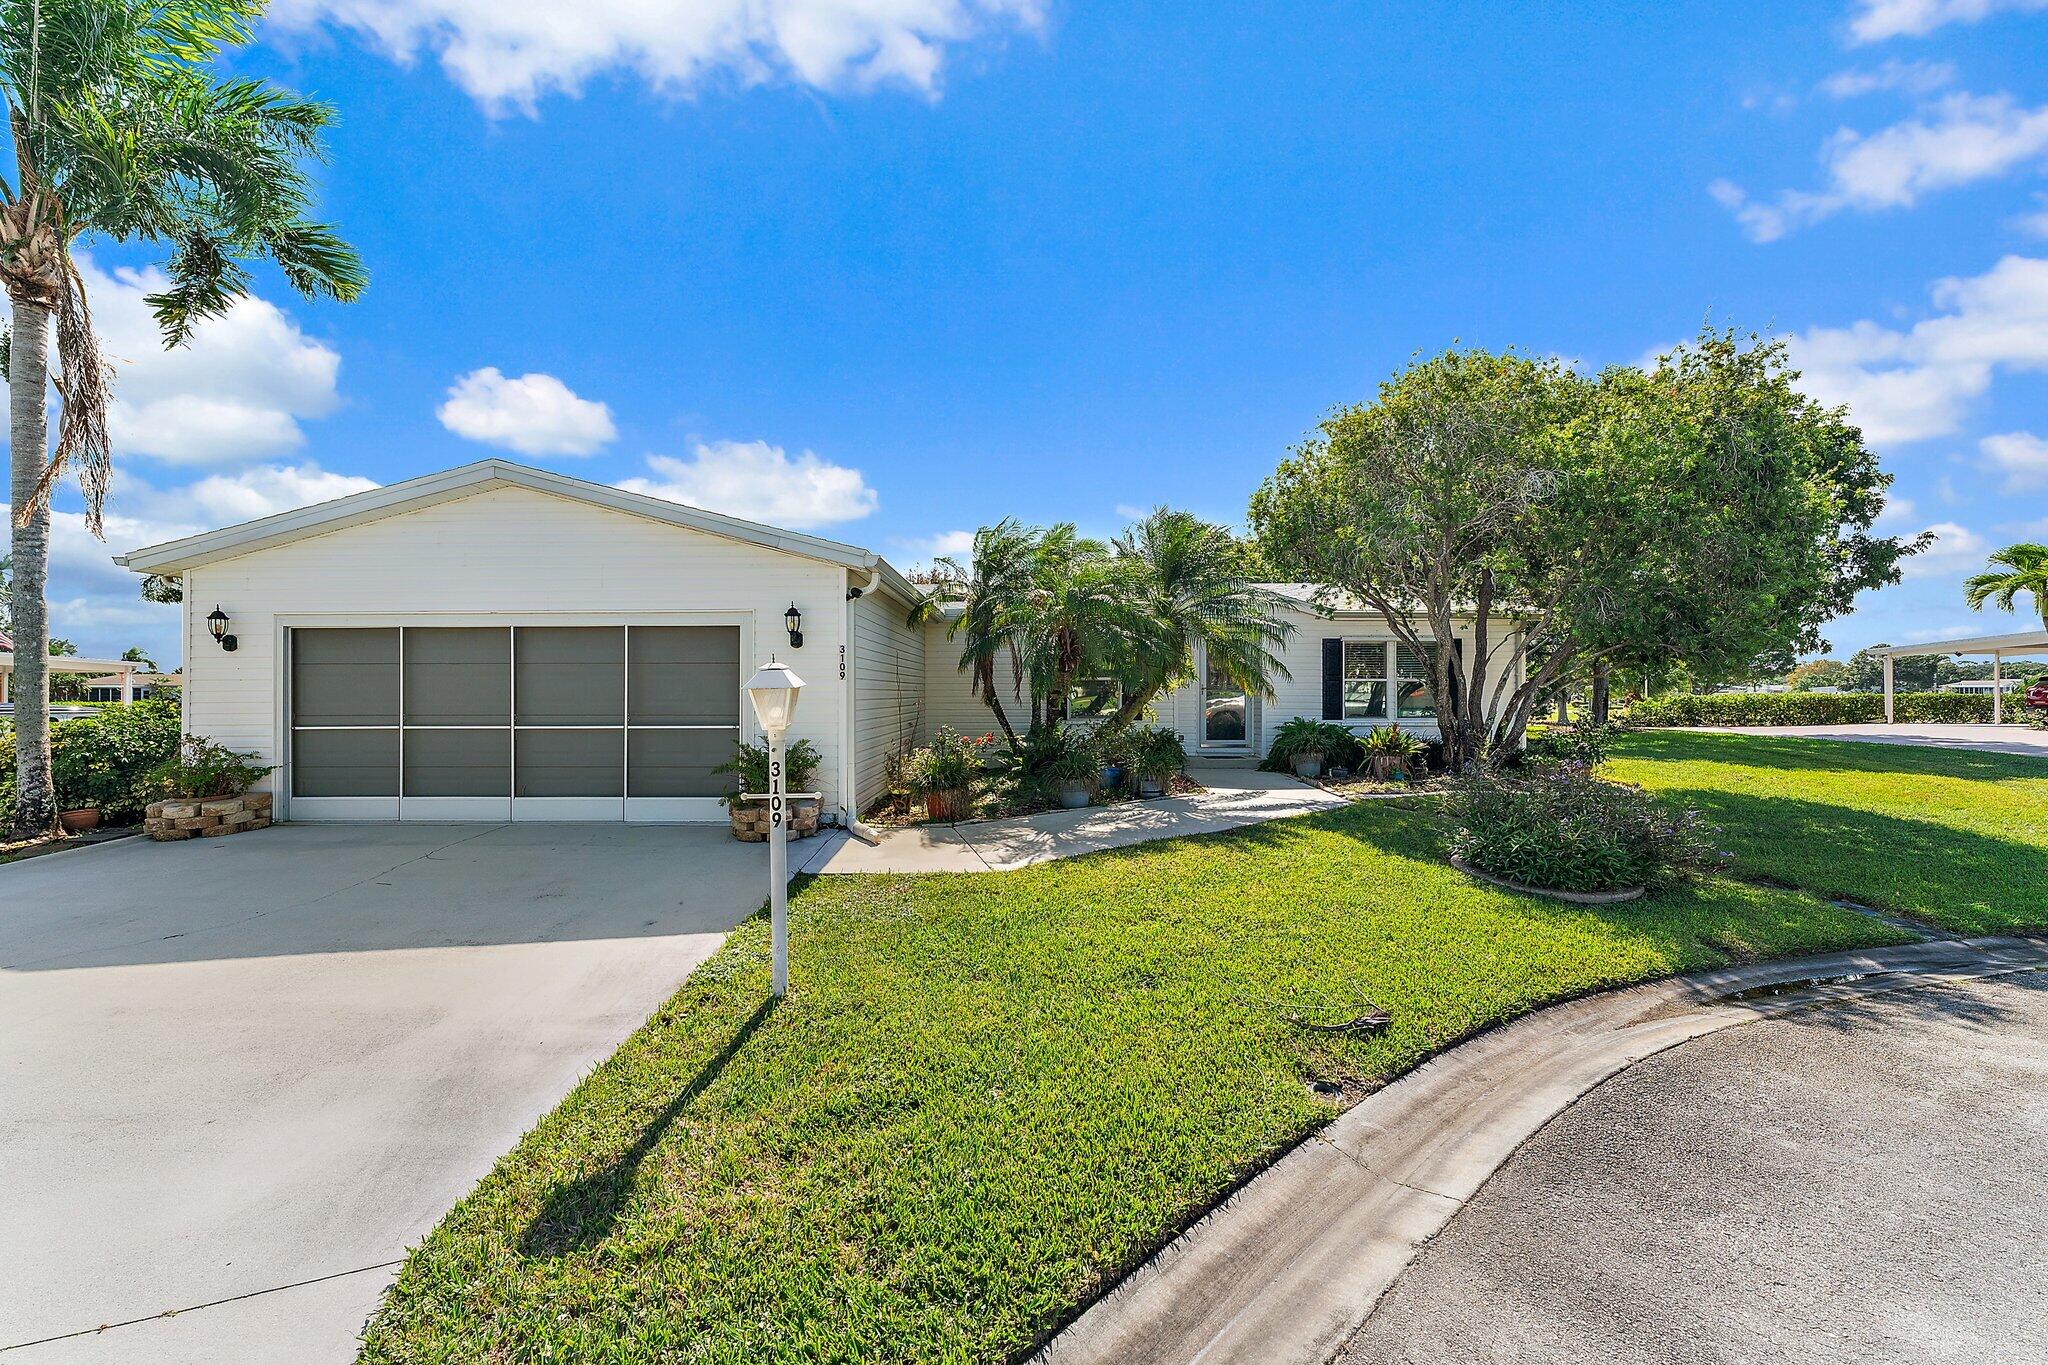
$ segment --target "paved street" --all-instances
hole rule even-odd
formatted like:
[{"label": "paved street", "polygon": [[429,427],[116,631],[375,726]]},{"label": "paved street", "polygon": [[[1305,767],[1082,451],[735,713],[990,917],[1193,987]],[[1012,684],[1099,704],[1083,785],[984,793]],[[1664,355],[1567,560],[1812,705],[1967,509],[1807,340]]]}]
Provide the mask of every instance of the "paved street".
[{"label": "paved street", "polygon": [[1443,1362],[1600,1362],[1604,1365],[1774,1361],[1885,1362],[2047,1361],[2048,1172],[2048,975],[2038,973],[1882,996],[1726,1030],[1653,1057],[1607,1082],[1538,1132],[1414,1261],[1339,1359],[1346,1365],[1439,1365]]}]

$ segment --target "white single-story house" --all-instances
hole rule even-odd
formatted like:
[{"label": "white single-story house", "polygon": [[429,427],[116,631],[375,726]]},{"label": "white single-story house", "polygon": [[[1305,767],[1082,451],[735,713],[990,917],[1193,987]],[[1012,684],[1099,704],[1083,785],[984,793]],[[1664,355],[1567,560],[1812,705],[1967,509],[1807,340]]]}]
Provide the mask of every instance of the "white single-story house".
[{"label": "white single-story house", "polygon": [[[909,624],[920,592],[878,554],[850,545],[493,459],[121,555],[117,564],[182,580],[185,727],[271,764],[279,819],[716,821],[728,780],[710,771],[757,731],[741,683],[772,655],[805,680],[790,739],[809,739],[823,757],[816,783],[828,814],[846,821],[883,793],[888,760],[946,725],[974,735],[994,728],[988,708],[972,696],[944,619]],[[1198,677],[1156,708],[1196,758],[1262,755],[1277,724],[1299,715],[1435,731],[1425,661],[1396,646],[1384,620],[1366,612],[1317,613],[1307,587],[1280,584],[1294,629],[1275,697],[1266,701]]]}]

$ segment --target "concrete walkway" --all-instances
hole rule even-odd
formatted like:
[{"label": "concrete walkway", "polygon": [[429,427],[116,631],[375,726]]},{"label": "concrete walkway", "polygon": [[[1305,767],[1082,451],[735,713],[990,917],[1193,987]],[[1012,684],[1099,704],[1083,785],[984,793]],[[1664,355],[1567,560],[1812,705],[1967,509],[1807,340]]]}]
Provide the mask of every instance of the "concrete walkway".
[{"label": "concrete walkway", "polygon": [[[1224,1365],[1322,1365],[1339,1352],[1424,1243],[1440,1232],[1523,1142],[1594,1087],[1649,1056],[1740,1023],[1942,980],[1970,980],[2048,967],[2048,941],[1995,938],[1933,943],[1726,968],[1602,995],[1548,1009],[1460,1046],[1375,1093],[1258,1177],[1148,1262],[1051,1342],[1038,1358],[1045,1365],[1097,1362]],[[1847,976],[1840,984],[1744,999],[1731,997],[1785,983]]]},{"label": "concrete walkway", "polygon": [[1348,800],[1283,775],[1243,768],[1199,767],[1190,772],[1208,790],[1199,794],[945,826],[923,826],[887,833],[878,845],[868,845],[841,832],[819,835],[818,846],[802,858],[801,872],[828,874],[974,872],[1010,870],[1032,864],[1158,839],[1218,831],[1340,807]]},{"label": "concrete walkway", "polygon": [[1782,738],[1808,738],[1968,750],[2048,758],[2048,732],[2017,724],[1887,724],[1876,722],[1825,726],[1721,726],[1677,727],[1704,733],[1742,734]]}]

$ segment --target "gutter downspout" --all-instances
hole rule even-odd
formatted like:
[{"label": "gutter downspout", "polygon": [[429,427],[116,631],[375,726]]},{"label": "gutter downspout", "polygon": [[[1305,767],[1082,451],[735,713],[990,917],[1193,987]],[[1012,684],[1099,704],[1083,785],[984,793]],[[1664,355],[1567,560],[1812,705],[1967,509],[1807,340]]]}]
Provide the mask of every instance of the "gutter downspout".
[{"label": "gutter downspout", "polygon": [[[880,834],[860,820],[853,803],[858,799],[854,783],[857,766],[857,742],[856,709],[853,683],[860,661],[852,655],[850,632],[855,570],[847,569],[842,571],[844,590],[841,595],[842,644],[842,686],[844,705],[846,742],[842,747],[846,756],[843,780],[842,826],[853,836],[872,846],[880,843]],[[871,565],[866,571],[866,581],[858,590],[864,595],[875,590],[882,579],[878,565]]]}]

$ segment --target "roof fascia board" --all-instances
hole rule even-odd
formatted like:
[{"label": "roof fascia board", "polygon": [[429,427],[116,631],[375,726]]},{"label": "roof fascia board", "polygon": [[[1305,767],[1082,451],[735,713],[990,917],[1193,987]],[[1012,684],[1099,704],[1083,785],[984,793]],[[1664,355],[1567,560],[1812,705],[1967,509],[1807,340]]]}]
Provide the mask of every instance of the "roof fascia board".
[{"label": "roof fascia board", "polygon": [[869,569],[881,561],[872,553],[851,545],[760,524],[505,461],[487,460],[186,538],[147,547],[114,557],[114,563],[138,572],[175,572],[450,501],[499,487],[518,487],[846,567]]}]

